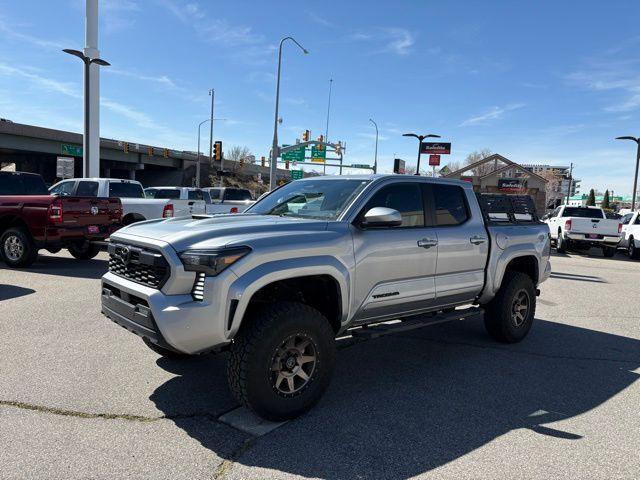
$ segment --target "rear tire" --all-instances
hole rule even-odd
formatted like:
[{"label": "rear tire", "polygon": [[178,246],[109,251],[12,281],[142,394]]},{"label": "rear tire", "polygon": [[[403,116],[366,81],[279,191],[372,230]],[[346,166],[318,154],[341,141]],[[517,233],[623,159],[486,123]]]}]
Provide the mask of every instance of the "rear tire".
[{"label": "rear tire", "polygon": [[38,251],[30,234],[24,229],[20,227],[13,227],[6,230],[0,237],[0,248],[2,252],[2,258],[7,266],[14,268],[25,267],[29,266],[35,262],[38,256]]},{"label": "rear tire", "polygon": [[616,252],[616,248],[612,247],[602,247],[603,256],[607,258],[610,258],[614,256]]},{"label": "rear tire", "polygon": [[228,378],[231,391],[237,400],[263,418],[274,421],[281,421],[297,417],[314,406],[329,386],[335,360],[335,335],[327,319],[315,309],[304,304],[283,302],[265,306],[253,312],[234,339],[228,365]]},{"label": "rear tire", "polygon": [[556,249],[558,253],[566,253],[568,246],[568,240],[563,239],[561,231],[558,231],[558,235],[556,243]]},{"label": "rear tire", "polygon": [[156,353],[166,358],[176,360],[183,359],[191,357],[191,355],[179,352],[162,347],[156,344],[147,338],[142,338],[143,341],[147,347]]},{"label": "rear tire", "polygon": [[71,255],[75,258],[79,260],[88,260],[93,258],[99,254],[100,250],[100,246],[86,241],[81,243],[73,243],[68,245],[68,250]]},{"label": "rear tire", "polygon": [[640,259],[640,249],[638,249],[635,245],[635,241],[633,237],[630,237],[629,241],[628,252],[629,258],[634,259]]},{"label": "rear tire", "polygon": [[536,304],[536,295],[535,286],[531,278],[526,274],[515,271],[507,271],[505,275],[500,289],[492,301],[485,305],[484,323],[487,331],[492,338],[503,343],[516,343],[525,338],[532,326],[535,314]]}]

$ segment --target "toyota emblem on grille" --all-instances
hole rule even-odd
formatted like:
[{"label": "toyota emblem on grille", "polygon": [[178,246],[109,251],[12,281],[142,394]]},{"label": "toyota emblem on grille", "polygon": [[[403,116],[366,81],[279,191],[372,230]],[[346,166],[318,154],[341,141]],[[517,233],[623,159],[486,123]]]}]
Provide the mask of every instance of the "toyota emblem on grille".
[{"label": "toyota emblem on grille", "polygon": [[96,206],[92,206],[90,210],[91,214],[93,215],[97,215],[99,212],[99,208]]},{"label": "toyota emblem on grille", "polygon": [[128,264],[131,256],[131,253],[129,248],[125,246],[118,246],[115,250],[115,256],[121,260],[124,264]]}]

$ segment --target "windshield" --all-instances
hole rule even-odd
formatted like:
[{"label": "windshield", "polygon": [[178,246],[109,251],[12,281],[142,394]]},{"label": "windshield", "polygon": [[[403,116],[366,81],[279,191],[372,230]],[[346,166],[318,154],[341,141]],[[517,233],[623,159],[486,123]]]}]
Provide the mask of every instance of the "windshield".
[{"label": "windshield", "polygon": [[180,199],[180,190],[176,189],[155,189],[152,188],[144,190],[147,198],[166,199]]},{"label": "windshield", "polygon": [[592,208],[572,207],[566,207],[563,213],[563,217],[579,217],[586,218],[601,219],[603,218],[603,214],[601,210]]},{"label": "windshield", "polygon": [[224,198],[225,200],[236,201],[241,201],[252,200],[252,196],[250,190],[231,188],[227,188],[225,191]]},{"label": "windshield", "polygon": [[311,218],[327,220],[335,220],[364,187],[369,182],[365,180],[337,179],[335,180],[312,180],[294,181],[278,189],[266,196],[249,209],[247,213],[288,216],[303,218]]},{"label": "windshield", "polygon": [[109,197],[126,198],[144,198],[144,192],[141,185],[137,183],[121,182],[109,182]]}]

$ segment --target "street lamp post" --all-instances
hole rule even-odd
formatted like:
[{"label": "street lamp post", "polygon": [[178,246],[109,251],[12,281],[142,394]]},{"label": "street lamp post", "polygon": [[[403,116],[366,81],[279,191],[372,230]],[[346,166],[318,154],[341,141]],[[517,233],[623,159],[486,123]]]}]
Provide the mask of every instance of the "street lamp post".
[{"label": "street lamp post", "polygon": [[432,134],[422,135],[418,135],[414,133],[406,133],[402,136],[409,137],[416,137],[419,141],[418,145],[418,149],[417,166],[415,175],[420,175],[420,165],[421,151],[421,147],[422,143],[425,138],[442,138],[438,135]]},{"label": "street lamp post", "polygon": [[288,36],[281,40],[279,46],[278,61],[277,74],[276,97],[275,107],[274,130],[270,163],[270,190],[276,189],[277,161],[279,155],[278,138],[278,133],[277,131],[278,127],[279,101],[280,85],[281,71],[282,49],[283,43],[288,40],[293,42],[306,54],[310,53],[303,46],[292,37]]},{"label": "street lamp post", "polygon": [[632,196],[632,203],[631,210],[633,211],[635,210],[637,189],[638,175],[640,163],[640,137],[626,136],[625,136],[615,138],[621,140],[631,140],[637,143],[636,163]]},{"label": "street lamp post", "polygon": [[377,124],[374,120],[370,118],[369,121],[375,126],[376,134],[375,144],[374,163],[373,171],[375,175],[377,172],[377,162],[378,142],[378,128]]},{"label": "street lamp post", "polygon": [[[196,182],[195,186],[200,188],[200,174],[201,170],[200,159],[200,147],[201,129],[202,125],[208,122],[211,122],[211,119],[206,119],[199,123],[198,127],[197,146],[197,152],[196,175]],[[222,120],[226,120],[226,118],[214,118],[213,121]]]},{"label": "street lamp post", "polygon": [[[87,56],[81,51],[72,49],[64,49],[63,52],[80,58],[84,64],[84,130],[83,135],[84,139],[83,158],[83,176],[85,177],[89,176],[90,168],[90,99],[90,66],[94,64],[102,66],[110,66],[110,63],[100,58],[91,58]],[[99,145],[98,147],[98,156],[99,154]]]}]

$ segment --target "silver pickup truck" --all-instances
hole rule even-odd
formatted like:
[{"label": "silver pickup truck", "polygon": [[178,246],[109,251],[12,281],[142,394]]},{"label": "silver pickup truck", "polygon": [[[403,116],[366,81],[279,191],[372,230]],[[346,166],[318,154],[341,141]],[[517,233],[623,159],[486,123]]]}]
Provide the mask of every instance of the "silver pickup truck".
[{"label": "silver pickup truck", "polygon": [[149,221],[121,229],[111,236],[109,270],[102,278],[102,312],[114,322],[139,335],[150,348],[164,356],[183,356],[230,349],[228,372],[230,388],[239,401],[265,419],[280,420],[295,417],[313,406],[328,386],[335,360],[335,338],[350,335],[358,339],[482,314],[487,331],[496,340],[509,343],[523,340],[533,323],[539,284],[550,276],[550,251],[549,228],[538,220],[530,197],[476,196],[470,183],[414,176],[376,175],[366,176],[318,177],[294,181],[271,192],[242,214]]}]

